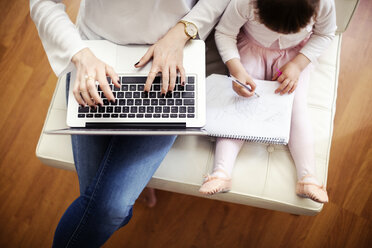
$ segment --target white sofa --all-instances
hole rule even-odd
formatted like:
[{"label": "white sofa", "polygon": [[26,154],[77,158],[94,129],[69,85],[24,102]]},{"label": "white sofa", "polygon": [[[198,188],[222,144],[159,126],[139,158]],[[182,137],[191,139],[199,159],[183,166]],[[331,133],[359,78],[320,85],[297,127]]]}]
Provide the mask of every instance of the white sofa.
[{"label": "white sofa", "polygon": [[[323,205],[310,200],[298,197],[295,193],[296,176],[295,167],[287,146],[271,145],[252,143],[247,142],[244,146],[238,157],[233,173],[232,190],[228,193],[215,195],[208,198],[286,212],[301,215],[314,215],[321,211]],[[326,183],[335,111],[342,33],[346,28],[357,5],[358,0],[336,0],[337,18],[338,29],[336,38],[330,47],[321,58],[311,78],[308,105],[311,116],[315,137],[316,164],[320,181]],[[214,153],[214,144],[213,139],[201,136],[179,136],[172,148],[151,180],[149,186],[159,189],[203,197],[197,192],[202,182],[202,176],[211,171]],[[70,135],[55,135],[45,134],[44,131],[66,127],[65,78],[59,78],[36,150],[36,155],[44,164],[65,169],[74,170],[73,158],[71,146]],[[218,68],[219,58],[212,55],[209,60],[209,68]]]}]

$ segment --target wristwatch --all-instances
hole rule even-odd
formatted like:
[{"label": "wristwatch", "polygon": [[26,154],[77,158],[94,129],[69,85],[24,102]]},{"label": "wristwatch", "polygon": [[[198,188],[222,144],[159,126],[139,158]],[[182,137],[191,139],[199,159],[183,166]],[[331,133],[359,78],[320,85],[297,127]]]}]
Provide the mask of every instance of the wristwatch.
[{"label": "wristwatch", "polygon": [[197,27],[194,23],[183,20],[180,20],[179,23],[183,23],[185,27],[185,29],[184,30],[186,35],[192,39],[195,39],[198,33],[198,31]]}]

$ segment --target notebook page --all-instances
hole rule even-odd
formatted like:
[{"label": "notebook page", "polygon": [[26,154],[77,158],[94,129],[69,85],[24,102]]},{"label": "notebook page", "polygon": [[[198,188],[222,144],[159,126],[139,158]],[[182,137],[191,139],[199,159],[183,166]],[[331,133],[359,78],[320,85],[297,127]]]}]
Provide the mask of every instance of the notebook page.
[{"label": "notebook page", "polygon": [[[275,81],[254,80],[257,86],[256,91],[261,97],[254,96],[247,98],[238,95],[233,91],[232,86],[231,79],[226,76],[214,74],[207,78],[206,82],[207,94],[207,123],[204,128],[211,136],[230,137],[245,139],[260,142],[279,143],[288,144],[289,136],[292,107],[294,94],[287,94],[283,95],[275,94],[274,92],[280,84]],[[273,139],[277,140],[277,142],[269,142]]]}]

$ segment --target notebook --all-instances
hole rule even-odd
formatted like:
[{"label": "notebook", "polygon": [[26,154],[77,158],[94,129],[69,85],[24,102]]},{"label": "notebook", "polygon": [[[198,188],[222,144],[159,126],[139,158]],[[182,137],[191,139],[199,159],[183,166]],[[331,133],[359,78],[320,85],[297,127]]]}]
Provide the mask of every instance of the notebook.
[{"label": "notebook", "polygon": [[253,96],[248,98],[242,97],[236,94],[232,88],[232,82],[230,78],[224,75],[213,74],[206,79],[207,105],[207,122],[203,129],[211,136],[239,139],[255,142],[277,144],[287,144],[289,140],[292,107],[294,94],[287,94],[281,95],[273,93],[280,84],[276,81],[253,80],[256,84],[256,91],[260,97]]}]

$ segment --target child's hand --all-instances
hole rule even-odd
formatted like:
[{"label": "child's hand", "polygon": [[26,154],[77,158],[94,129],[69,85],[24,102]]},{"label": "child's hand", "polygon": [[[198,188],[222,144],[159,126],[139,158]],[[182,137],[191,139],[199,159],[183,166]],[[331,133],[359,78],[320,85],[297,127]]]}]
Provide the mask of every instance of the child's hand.
[{"label": "child's hand", "polygon": [[297,64],[296,64],[291,61],[280,68],[278,72],[276,72],[272,80],[277,80],[277,81],[282,84],[275,90],[275,93],[279,93],[282,95],[286,93],[290,94],[296,89],[301,70]]},{"label": "child's hand", "polygon": [[310,62],[310,61],[306,56],[301,53],[298,54],[298,55],[282,67],[280,68],[278,72],[276,72],[272,80],[277,80],[277,81],[282,84],[276,89],[275,93],[280,93],[282,95],[288,92],[289,94],[291,93],[296,89],[299,77],[301,73],[306,67]]},{"label": "child's hand", "polygon": [[232,82],[232,86],[234,91],[239,95],[243,97],[250,97],[254,95],[254,91],[256,87],[256,85],[253,80],[249,75],[249,74],[245,72],[238,75],[232,75],[242,83],[250,86],[252,90],[250,91],[245,88],[242,86],[234,82]]},{"label": "child's hand", "polygon": [[256,85],[253,80],[246,71],[239,59],[235,58],[232,59],[227,61],[226,64],[229,70],[230,74],[240,81],[240,82],[250,86],[252,90],[250,91],[248,90],[242,86],[236,83],[232,83],[233,90],[239,95],[243,97],[250,97],[254,95],[254,91],[256,87]]}]

